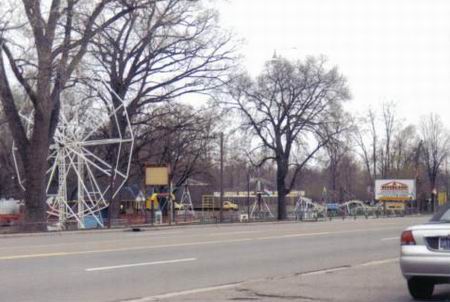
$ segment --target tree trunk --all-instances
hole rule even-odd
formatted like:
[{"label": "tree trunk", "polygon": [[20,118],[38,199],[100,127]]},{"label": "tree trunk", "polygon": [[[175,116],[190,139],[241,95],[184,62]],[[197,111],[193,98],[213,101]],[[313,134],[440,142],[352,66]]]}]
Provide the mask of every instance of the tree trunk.
[{"label": "tree trunk", "polygon": [[437,197],[435,193],[436,183],[437,176],[432,176],[432,177],[430,181],[431,205],[431,210],[433,214],[435,212],[437,207],[436,204],[437,203],[436,201]]},{"label": "tree trunk", "polygon": [[[46,186],[46,173],[48,165],[47,159],[48,155],[49,145],[47,132],[49,128],[44,125],[38,125],[34,128],[35,132],[26,153],[26,158],[24,161],[24,171],[26,180],[25,185],[26,190],[25,195],[25,221],[24,230],[32,232],[37,231],[47,231],[47,221]],[[36,119],[35,123],[41,123],[43,122]]]},{"label": "tree trunk", "polygon": [[278,210],[277,219],[280,220],[286,220],[287,218],[286,199],[287,192],[285,184],[285,180],[288,172],[288,167],[284,160],[280,160],[277,164],[277,180],[278,202]]},{"label": "tree trunk", "polygon": [[[115,116],[111,116],[110,122],[111,132],[111,138],[116,138],[120,137],[125,134],[127,124],[126,117],[124,114],[124,109],[119,109]],[[111,190],[110,195],[108,217],[110,223],[112,219],[118,219],[120,214],[120,201],[113,197],[114,192],[117,185],[120,185],[113,179],[116,173],[112,173],[110,179]],[[118,94],[111,93],[112,102],[114,107],[113,110],[115,110],[121,106],[122,102],[117,96],[123,99],[125,94],[122,89],[115,87],[113,83],[113,90]],[[111,145],[108,151],[108,155],[110,163],[114,167],[116,161],[118,156],[121,157],[122,154],[119,154],[119,149],[118,145]],[[121,162],[121,159],[118,160]]]},{"label": "tree trunk", "polygon": [[333,158],[330,165],[331,175],[331,190],[333,198],[333,202],[337,202],[337,198],[338,194],[337,189],[337,168],[338,162],[336,158]]}]

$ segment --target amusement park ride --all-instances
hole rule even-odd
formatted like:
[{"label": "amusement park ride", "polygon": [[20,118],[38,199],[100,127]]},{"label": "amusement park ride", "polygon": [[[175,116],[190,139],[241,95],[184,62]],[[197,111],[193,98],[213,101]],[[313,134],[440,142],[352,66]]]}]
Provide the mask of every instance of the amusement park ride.
[{"label": "amusement park ride", "polygon": [[261,182],[262,181],[258,178],[256,182],[256,198],[253,203],[252,208],[251,206],[250,217],[251,219],[260,218],[274,218],[274,216],[267,203],[266,199],[263,197],[267,195],[262,189]]},{"label": "amusement park ride", "polygon": [[190,216],[195,217],[195,210],[193,205],[191,196],[189,188],[189,180],[187,180],[183,188],[183,191],[180,202],[180,209],[185,211],[183,212],[186,214],[192,215]]},{"label": "amusement park ride", "polygon": [[[96,82],[103,84],[96,87],[99,96],[104,100],[108,100],[108,96],[113,95],[120,100],[120,105],[116,107],[105,108],[94,102],[88,111],[82,113],[81,105],[70,106],[63,102],[61,108],[59,123],[56,129],[53,142],[50,147],[49,166],[46,185],[48,222],[56,221],[56,228],[64,229],[69,222],[77,223],[78,228],[84,229],[89,220],[101,228],[105,226],[100,212],[109,206],[109,201],[116,196],[125,183],[129,175],[134,139],[130,120],[125,103],[111,88],[104,80],[100,79]],[[16,155],[17,149],[13,143],[13,158],[20,186],[23,190],[26,177],[21,175]],[[33,124],[33,114],[21,115],[29,135]],[[100,137],[100,132],[112,128],[116,131],[110,131],[108,138]],[[124,116],[125,125],[119,126],[119,115]]]}]

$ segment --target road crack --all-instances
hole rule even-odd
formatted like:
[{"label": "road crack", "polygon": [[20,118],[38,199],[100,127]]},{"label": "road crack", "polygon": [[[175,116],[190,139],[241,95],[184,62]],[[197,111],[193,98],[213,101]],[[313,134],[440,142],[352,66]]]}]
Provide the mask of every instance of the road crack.
[{"label": "road crack", "polygon": [[320,299],[308,296],[298,295],[289,295],[277,294],[265,293],[250,289],[246,288],[240,288],[235,291],[241,292],[245,292],[250,297],[238,297],[228,299],[230,300],[235,300],[233,301],[240,300],[240,301],[247,300],[260,300],[257,298],[268,298],[272,299],[291,300],[297,300],[320,301],[325,301],[322,299]]}]

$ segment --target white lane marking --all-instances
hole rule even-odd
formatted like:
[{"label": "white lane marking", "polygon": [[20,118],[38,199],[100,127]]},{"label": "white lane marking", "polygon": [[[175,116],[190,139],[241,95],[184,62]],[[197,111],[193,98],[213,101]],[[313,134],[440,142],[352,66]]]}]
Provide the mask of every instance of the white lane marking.
[{"label": "white lane marking", "polygon": [[228,284],[224,285],[208,287],[182,291],[163,294],[159,295],[144,297],[139,299],[131,300],[125,300],[128,302],[142,302],[157,301],[163,299],[167,299],[186,295],[202,293],[213,291],[233,288],[238,286],[242,284],[242,282],[240,283]]},{"label": "white lane marking", "polygon": [[173,235],[182,234],[185,232],[179,231],[162,232],[155,230],[149,231],[143,230],[145,231],[134,232],[132,231],[125,233],[127,237],[134,237],[147,236],[151,237],[153,235],[157,236],[164,235]]},{"label": "white lane marking", "polygon": [[[116,243],[119,241],[128,241],[139,240],[146,239],[141,237],[147,237],[152,240],[157,239],[170,239],[172,236],[160,236],[163,235],[177,235],[185,233],[180,231],[166,232],[159,233],[156,231],[143,231],[141,232],[132,232],[124,234],[126,237],[115,239],[98,240],[94,241],[83,241],[83,244],[97,244],[95,245],[106,243]],[[0,250],[4,250],[13,249],[20,250],[22,249],[27,250],[31,248],[38,248],[55,247],[70,246],[74,245],[79,246],[80,242],[66,242],[62,243],[54,243],[33,245],[29,245],[0,247]],[[265,231],[238,231],[236,232],[213,233],[209,234],[198,234],[186,236],[189,237],[216,236],[242,234],[261,233]]]},{"label": "white lane marking", "polygon": [[[102,240],[90,241],[83,241],[84,245],[91,244],[116,243],[119,241],[128,241],[139,240],[146,239],[141,237],[147,237],[152,240],[157,239],[170,239],[172,236],[160,236],[163,235],[177,235],[182,234],[185,232],[178,231],[158,233],[157,231],[145,231],[139,232],[127,233],[124,238]],[[74,245],[79,246],[80,242],[66,242],[64,243],[55,243],[32,245],[12,246],[4,247],[0,247],[0,250],[5,250],[14,248],[18,250],[23,249],[37,248],[56,247],[70,246]],[[236,232],[213,233],[209,234],[198,234],[186,236],[189,237],[215,236],[229,235],[242,234],[261,233],[265,231],[238,231]],[[0,261],[2,258],[0,256]]]},{"label": "white lane marking", "polygon": [[13,260],[33,258],[79,255],[105,253],[120,252],[157,249],[164,248],[183,247],[196,246],[209,245],[230,243],[245,242],[265,240],[282,239],[297,237],[308,237],[326,235],[334,235],[377,231],[384,230],[399,229],[396,227],[382,227],[380,228],[362,229],[331,232],[301,233],[277,235],[261,237],[217,240],[192,242],[168,244],[154,245],[138,246],[118,248],[74,251],[43,253],[18,255],[0,256],[0,260]]},{"label": "white lane marking", "polygon": [[321,235],[325,235],[334,234],[331,232],[315,232],[317,233],[297,234],[289,234],[283,235],[280,237],[285,238],[292,238],[299,237],[312,236]]},{"label": "white lane marking", "polygon": [[184,258],[182,259],[167,260],[148,262],[140,263],[128,264],[112,266],[99,267],[89,268],[85,269],[86,272],[101,271],[117,269],[127,268],[143,266],[157,265],[162,264],[170,264],[184,262],[196,261],[198,259],[194,258]]},{"label": "white lane marking", "polygon": [[391,263],[398,262],[400,258],[396,257],[395,258],[391,258],[379,260],[373,261],[368,262],[353,266],[356,267],[363,267],[379,265]]},{"label": "white lane marking", "polygon": [[263,240],[280,239],[287,238],[306,237],[317,236],[333,234],[333,232],[316,232],[314,233],[304,233],[292,234],[288,234],[276,236],[269,236],[254,238],[253,240],[257,241],[258,240]]},{"label": "white lane marking", "polygon": [[181,247],[185,247],[203,245],[209,245],[225,243],[231,243],[247,241],[252,241],[255,239],[247,238],[242,239],[224,240],[217,240],[196,242],[192,242],[175,244],[154,245],[144,246],[140,246],[120,248],[89,250],[79,251],[59,252],[36,254],[15,255],[7,256],[0,256],[0,260],[14,260],[32,258],[52,257],[57,256],[83,255],[90,254],[109,253],[116,252],[123,252],[143,250],[148,250],[164,248]]},{"label": "white lane marking", "polygon": [[396,240],[400,240],[400,236],[395,236],[397,237],[392,237],[382,238],[381,241],[385,241]]},{"label": "white lane marking", "polygon": [[341,267],[333,268],[329,269],[325,269],[317,271],[303,273],[299,275],[303,276],[308,276],[319,275],[333,272],[350,269],[352,267],[350,266],[343,266]]},{"label": "white lane marking", "polygon": [[207,236],[211,236],[224,235],[229,235],[244,234],[261,233],[265,231],[236,231],[234,232],[229,232],[213,233],[207,234]]},{"label": "white lane marking", "polygon": [[[95,245],[106,243],[116,243],[119,241],[128,241],[139,240],[146,239],[140,237],[148,237],[153,240],[156,239],[168,239],[172,237],[168,236],[160,236],[163,235],[170,235],[174,234],[175,235],[181,234],[184,232],[176,232],[156,233],[149,234],[145,232],[127,233],[126,237],[114,239],[101,239],[93,241],[91,240],[83,241],[83,245],[92,244],[97,244]],[[14,248],[15,249],[20,249],[41,248],[55,247],[66,246],[70,246],[74,245],[78,246],[81,244],[78,242],[64,242],[62,243],[54,243],[31,245],[26,245],[12,246],[0,247],[0,250],[5,250]]]}]

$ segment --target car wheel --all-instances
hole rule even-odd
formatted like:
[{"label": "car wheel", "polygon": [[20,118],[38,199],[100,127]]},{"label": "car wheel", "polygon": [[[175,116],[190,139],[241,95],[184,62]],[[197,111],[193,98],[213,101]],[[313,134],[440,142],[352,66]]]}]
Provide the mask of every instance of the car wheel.
[{"label": "car wheel", "polygon": [[409,280],[408,281],[408,288],[411,295],[414,299],[429,299],[432,295],[434,288],[434,284],[432,281],[425,278],[420,278],[416,277]]}]

